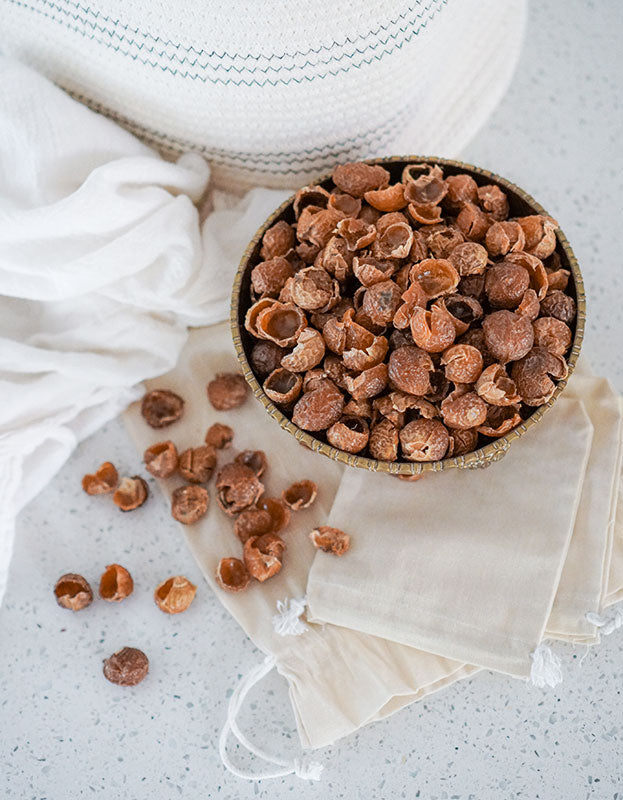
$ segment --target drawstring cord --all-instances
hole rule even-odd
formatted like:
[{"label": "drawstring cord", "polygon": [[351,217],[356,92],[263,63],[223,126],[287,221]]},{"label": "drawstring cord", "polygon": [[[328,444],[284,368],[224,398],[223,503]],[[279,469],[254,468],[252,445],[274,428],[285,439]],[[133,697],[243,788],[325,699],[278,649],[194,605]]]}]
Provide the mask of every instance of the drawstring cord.
[{"label": "drawstring cord", "polygon": [[[309,759],[303,756],[292,760],[286,760],[268,754],[252,743],[242,732],[238,727],[237,716],[249,691],[256,684],[272,670],[276,663],[274,656],[270,655],[262,662],[250,670],[241,680],[232,694],[228,707],[227,718],[219,739],[219,753],[224,766],[237,777],[249,780],[256,780],[277,778],[293,774],[303,779],[310,780],[320,780],[323,767],[321,763]],[[257,773],[246,772],[233,765],[227,752],[227,740],[231,732],[239,743],[255,756],[269,763],[280,767],[280,769]]]}]

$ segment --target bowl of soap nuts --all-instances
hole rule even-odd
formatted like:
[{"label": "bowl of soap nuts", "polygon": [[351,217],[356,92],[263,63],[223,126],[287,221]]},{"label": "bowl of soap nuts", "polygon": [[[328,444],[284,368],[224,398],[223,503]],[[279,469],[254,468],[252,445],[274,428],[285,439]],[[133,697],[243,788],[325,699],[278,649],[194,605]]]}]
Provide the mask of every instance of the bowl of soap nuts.
[{"label": "bowl of soap nuts", "polygon": [[232,338],[246,379],[269,415],[307,447],[348,465],[414,478],[427,471],[485,467],[503,457],[512,443],[540,420],[562,392],[578,358],[584,331],[586,302],[580,269],[569,243],[556,222],[535,200],[509,181],[476,166],[440,158],[412,156],[337,165],[333,172],[300,189],[268,218],[247,247],[234,280],[231,310]]}]

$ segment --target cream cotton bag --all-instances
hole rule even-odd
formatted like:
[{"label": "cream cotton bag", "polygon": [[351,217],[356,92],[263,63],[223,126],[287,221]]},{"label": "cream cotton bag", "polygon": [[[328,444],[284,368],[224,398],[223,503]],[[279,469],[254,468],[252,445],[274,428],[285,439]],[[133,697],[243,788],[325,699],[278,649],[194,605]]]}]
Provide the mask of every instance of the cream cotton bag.
[{"label": "cream cotton bag", "polygon": [[353,544],[347,559],[336,560],[319,552],[309,574],[308,599],[311,618],[377,635],[449,658],[521,677],[530,676],[533,655],[542,640],[570,542],[592,437],[592,426],[580,402],[561,397],[541,422],[515,441],[506,457],[488,470],[457,470],[429,475],[414,484],[357,469],[345,472],[327,523],[352,534]]}]

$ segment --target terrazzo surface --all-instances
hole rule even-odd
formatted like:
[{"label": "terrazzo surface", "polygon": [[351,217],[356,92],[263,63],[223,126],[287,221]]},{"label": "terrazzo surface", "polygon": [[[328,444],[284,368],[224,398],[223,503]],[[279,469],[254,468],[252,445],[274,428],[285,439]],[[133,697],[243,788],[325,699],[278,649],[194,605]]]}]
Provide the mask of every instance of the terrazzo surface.
[{"label": "terrazzo surface", "polygon": [[[6,800],[61,800],[94,796],[130,800],[281,798],[487,800],[515,798],[623,800],[623,631],[614,632],[579,663],[585,649],[555,645],[563,661],[564,682],[555,689],[541,689],[485,671],[317,753],[326,770],[318,785],[291,778],[249,783],[234,778],[221,766],[216,745],[233,685],[262,657],[208,589],[157,492],[139,512],[123,515],[105,498],[89,498],[80,490],[80,477],[106,458],[115,462],[123,474],[138,472],[139,461],[118,420],[85,442],[50,485],[21,513],[8,591],[0,616],[0,794]],[[623,391],[620,214],[623,183],[620,34],[623,27],[623,6],[618,3],[562,3],[532,4],[524,54],[512,86],[490,123],[459,156],[505,175],[533,194],[558,220],[573,245],[585,276],[590,301],[585,349],[596,371],[609,377]],[[284,680],[273,674],[252,695],[240,723],[270,750],[291,756],[299,751]],[[135,577],[135,593],[121,605],[98,602],[79,614],[66,613],[55,605],[50,587],[61,573],[76,570],[96,585],[102,569],[111,562],[122,562]],[[145,650],[151,658],[150,675],[139,688],[119,689],[101,678],[102,659],[128,642]],[[152,590],[165,576],[183,573],[200,586],[194,603],[186,613],[175,618],[162,614],[153,603]]]}]

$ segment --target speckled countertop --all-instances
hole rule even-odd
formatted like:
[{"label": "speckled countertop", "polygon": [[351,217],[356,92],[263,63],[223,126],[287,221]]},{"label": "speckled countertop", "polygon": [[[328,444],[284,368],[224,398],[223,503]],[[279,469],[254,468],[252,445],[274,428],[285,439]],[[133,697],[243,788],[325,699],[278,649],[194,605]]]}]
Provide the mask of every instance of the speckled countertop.
[{"label": "speckled countertop", "polygon": [[[319,752],[326,769],[322,783],[312,785],[293,778],[253,783],[233,779],[220,764],[216,745],[231,687],[261,656],[208,589],[157,493],[139,515],[122,516],[110,503],[95,504],[79,488],[80,477],[106,456],[132,475],[139,463],[120,421],[113,422],[82,445],[62,472],[21,515],[7,596],[0,615],[0,796],[13,800],[61,800],[97,796],[123,800],[186,798],[305,798],[469,800],[623,798],[623,630],[614,633],[579,663],[584,649],[555,645],[564,663],[565,681],[555,690],[543,690],[485,671]],[[620,33],[623,28],[623,4],[558,1],[532,5],[524,54],[510,90],[488,125],[460,156],[505,175],[529,191],[560,221],[583,267],[590,304],[585,349],[596,371],[609,377],[623,391],[623,315],[620,235],[623,182]],[[136,593],[120,607],[96,602],[87,613],[72,615],[57,608],[50,591],[56,577],[69,569],[81,572],[95,585],[104,565],[117,560],[135,576]],[[283,679],[272,674],[240,719],[244,728],[260,734],[267,749],[295,752],[298,745]],[[120,691],[100,677],[102,658],[129,642],[151,654],[151,676],[139,688]],[[184,573],[200,586],[195,602],[186,614],[168,618],[152,604],[152,588],[170,573]]]}]

